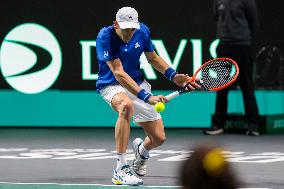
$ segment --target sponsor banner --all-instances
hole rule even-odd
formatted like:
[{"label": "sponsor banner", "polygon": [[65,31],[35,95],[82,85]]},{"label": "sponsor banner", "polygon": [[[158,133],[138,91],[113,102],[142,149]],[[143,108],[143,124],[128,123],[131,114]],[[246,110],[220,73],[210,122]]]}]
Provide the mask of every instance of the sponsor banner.
[{"label": "sponsor banner", "polygon": [[[96,36],[101,28],[112,24],[117,10],[126,4],[119,1],[106,0],[102,1],[84,1],[72,3],[66,0],[59,1],[41,0],[36,3],[32,0],[20,1],[6,1],[4,6],[0,6],[1,19],[0,48],[0,60],[1,64],[0,85],[2,89],[11,89],[28,94],[40,93],[48,89],[71,90],[95,90],[95,84],[98,77],[98,67],[96,57]],[[159,0],[154,1],[147,0],[136,2],[130,2],[126,5],[138,9],[140,21],[149,26],[155,50],[168,64],[179,72],[191,74],[204,62],[215,57],[218,40],[215,36],[215,25],[213,17],[213,5],[205,0],[188,2],[187,0],[183,0],[176,4]],[[283,1],[273,2],[261,0],[257,1],[259,6],[260,24],[265,25],[269,23],[270,27],[261,27],[253,43],[255,52],[268,43],[272,44],[283,50],[282,30],[278,27],[281,22],[281,18],[273,15],[271,11],[279,10],[284,5]],[[148,63],[143,53],[140,59],[142,72],[156,90],[169,90],[176,87],[168,81]],[[167,10],[172,10],[171,14],[156,9]],[[275,26],[278,30],[270,30]]]},{"label": "sponsor banner", "polygon": [[1,46],[0,57],[1,63],[0,65],[3,76],[8,84],[17,91],[30,94],[39,93],[49,88],[57,79],[61,69],[62,59],[60,47],[56,38],[49,30],[40,25],[33,23],[26,23],[28,24],[23,24],[16,27],[11,30],[4,39]]}]

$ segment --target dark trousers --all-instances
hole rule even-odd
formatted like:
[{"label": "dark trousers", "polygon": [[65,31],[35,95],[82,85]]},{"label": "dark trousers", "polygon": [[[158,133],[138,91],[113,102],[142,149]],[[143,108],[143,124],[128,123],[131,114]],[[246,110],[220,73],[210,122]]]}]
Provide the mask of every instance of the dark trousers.
[{"label": "dark trousers", "polygon": [[[217,57],[225,57],[230,58],[236,61],[239,67],[240,71],[238,78],[238,82],[240,86],[242,93],[244,103],[246,120],[248,124],[258,124],[258,114],[259,116],[257,104],[254,92],[254,87],[252,77],[253,67],[253,63],[251,55],[251,47],[248,45],[239,45],[219,44],[217,48]],[[228,106],[228,94],[230,87],[224,89],[217,92],[216,103],[215,115],[213,117],[213,124],[220,127],[224,127],[226,119],[227,110]]]}]

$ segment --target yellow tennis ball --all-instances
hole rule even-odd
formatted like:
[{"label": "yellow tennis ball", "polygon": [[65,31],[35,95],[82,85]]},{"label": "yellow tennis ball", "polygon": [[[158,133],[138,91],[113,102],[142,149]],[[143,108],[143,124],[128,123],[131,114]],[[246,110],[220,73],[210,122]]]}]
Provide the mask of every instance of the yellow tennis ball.
[{"label": "yellow tennis ball", "polygon": [[223,155],[222,154],[222,150],[218,148],[213,150],[206,155],[203,160],[203,165],[208,174],[213,175],[211,176],[216,176],[220,174],[222,172],[225,165],[225,159]]},{"label": "yellow tennis ball", "polygon": [[157,102],[159,103],[155,104],[155,109],[157,112],[161,112],[164,111],[165,107],[164,103],[160,102]]}]

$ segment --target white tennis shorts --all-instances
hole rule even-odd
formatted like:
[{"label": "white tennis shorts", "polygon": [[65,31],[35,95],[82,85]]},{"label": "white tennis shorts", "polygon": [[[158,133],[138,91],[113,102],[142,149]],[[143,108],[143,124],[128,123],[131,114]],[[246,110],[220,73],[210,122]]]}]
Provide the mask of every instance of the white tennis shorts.
[{"label": "white tennis shorts", "polygon": [[[133,121],[137,126],[141,122],[153,121],[156,120],[161,119],[161,115],[155,111],[154,106],[147,103],[139,99],[125,88],[118,84],[114,84],[116,85],[110,85],[100,90],[100,94],[107,103],[111,106],[111,102],[115,95],[122,92],[126,93],[130,98],[133,102],[134,106],[134,110]],[[151,93],[151,86],[148,82],[144,80],[140,85],[140,87],[150,93]]]}]

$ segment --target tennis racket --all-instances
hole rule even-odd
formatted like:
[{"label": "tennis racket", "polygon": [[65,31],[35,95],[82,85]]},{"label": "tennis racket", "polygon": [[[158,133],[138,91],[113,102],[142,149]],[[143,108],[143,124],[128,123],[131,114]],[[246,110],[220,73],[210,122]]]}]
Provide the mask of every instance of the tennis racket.
[{"label": "tennis racket", "polygon": [[239,69],[237,64],[234,60],[227,58],[217,58],[206,62],[195,72],[192,78],[192,81],[195,82],[200,85],[200,88],[196,89],[189,89],[188,86],[191,85],[189,81],[184,87],[177,91],[173,92],[166,96],[165,96],[169,101],[183,93],[195,91],[195,90],[200,91],[217,91],[225,88],[232,84],[237,78],[239,73]]}]

